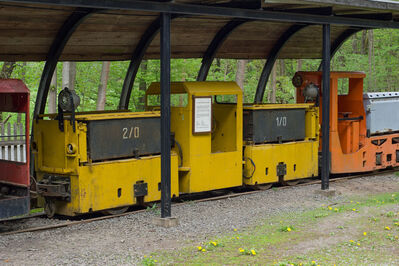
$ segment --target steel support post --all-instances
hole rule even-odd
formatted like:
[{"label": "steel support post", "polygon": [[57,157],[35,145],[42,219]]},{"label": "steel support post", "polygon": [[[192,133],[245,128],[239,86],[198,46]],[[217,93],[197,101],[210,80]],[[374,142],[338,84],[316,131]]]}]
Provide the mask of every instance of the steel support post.
[{"label": "steel support post", "polygon": [[171,217],[171,161],[170,157],[171,153],[170,126],[170,59],[171,55],[170,40],[170,33],[171,15],[168,13],[161,13],[161,28],[160,45],[161,49],[160,54],[161,76],[160,82],[161,84],[161,217],[164,218]]},{"label": "steel support post", "polygon": [[330,24],[323,24],[323,62],[322,85],[322,149],[322,153],[321,180],[322,182],[321,187],[322,190],[329,190],[330,162],[330,61],[331,57],[330,28]]},{"label": "steel support post", "polygon": [[289,39],[296,33],[308,25],[295,25],[290,27],[287,31],[284,32],[273,47],[269,55],[261,74],[258,84],[255,96],[254,103],[262,103],[263,98],[267,83],[271,73],[274,65],[278,57],[280,52]]}]

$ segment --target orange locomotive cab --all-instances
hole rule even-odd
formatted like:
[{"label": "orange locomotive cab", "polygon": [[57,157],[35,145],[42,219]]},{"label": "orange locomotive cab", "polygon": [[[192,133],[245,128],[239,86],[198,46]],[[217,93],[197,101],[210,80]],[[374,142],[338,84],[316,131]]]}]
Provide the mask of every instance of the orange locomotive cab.
[{"label": "orange locomotive cab", "polygon": [[[367,106],[364,106],[363,95],[363,82],[366,75],[361,72],[331,72],[330,81],[330,136],[331,170],[331,174],[364,172],[399,166],[399,132],[389,131],[370,135],[368,128],[366,116]],[[322,81],[322,72],[297,72],[292,81],[297,88],[297,102],[300,103],[318,100],[316,98],[310,99],[307,95],[306,91],[310,88],[319,88],[319,103],[322,103],[323,92],[321,87]],[[321,125],[322,119],[321,107],[319,108],[320,112],[319,120]],[[390,114],[386,114],[388,118]]]}]

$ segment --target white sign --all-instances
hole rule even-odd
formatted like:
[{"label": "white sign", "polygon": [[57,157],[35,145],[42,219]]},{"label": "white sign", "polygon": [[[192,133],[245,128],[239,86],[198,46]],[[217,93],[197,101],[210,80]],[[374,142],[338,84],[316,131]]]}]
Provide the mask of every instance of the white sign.
[{"label": "white sign", "polygon": [[199,98],[194,98],[194,132],[192,133],[207,133],[211,132],[212,112],[212,98],[210,97],[197,97]]}]

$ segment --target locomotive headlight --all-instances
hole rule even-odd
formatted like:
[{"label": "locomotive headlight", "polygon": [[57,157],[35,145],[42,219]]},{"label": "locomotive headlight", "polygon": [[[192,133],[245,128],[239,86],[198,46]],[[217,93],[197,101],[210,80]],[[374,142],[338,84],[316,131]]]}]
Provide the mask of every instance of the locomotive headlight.
[{"label": "locomotive headlight", "polygon": [[60,92],[58,98],[58,102],[61,109],[68,112],[71,112],[78,107],[80,103],[80,99],[76,92],[67,88],[66,88]]},{"label": "locomotive headlight", "polygon": [[308,100],[313,100],[317,98],[319,94],[319,87],[312,83],[311,83],[307,85],[306,86],[303,90],[303,96]]},{"label": "locomotive headlight", "polygon": [[292,84],[296,87],[298,88],[302,86],[303,82],[303,79],[301,75],[297,73],[297,75],[296,73],[292,79]]}]

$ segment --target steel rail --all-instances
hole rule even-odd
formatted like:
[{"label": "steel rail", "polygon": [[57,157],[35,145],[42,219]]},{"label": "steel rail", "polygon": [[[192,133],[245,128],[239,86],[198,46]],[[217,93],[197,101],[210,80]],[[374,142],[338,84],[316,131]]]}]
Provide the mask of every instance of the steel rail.
[{"label": "steel rail", "polygon": [[[71,221],[63,223],[51,225],[35,227],[0,233],[0,236],[10,235],[22,233],[42,231],[55,229],[67,227],[79,224],[84,224],[92,222],[115,218],[121,217],[129,215],[141,213],[147,211],[147,209],[143,209],[141,210],[137,210],[120,214],[103,216],[99,217],[76,221]],[[241,196],[254,194],[258,193],[265,192],[265,190],[257,190],[253,191],[249,191],[213,197],[206,198],[190,201],[190,204],[204,202],[220,200],[233,198]],[[337,183],[353,179],[365,177],[370,176],[375,176],[387,174],[397,172],[397,169],[390,170],[386,170],[378,173],[372,172],[333,178],[329,182]],[[284,186],[275,188],[278,190],[290,189],[291,188],[306,186],[321,184],[321,180],[316,180],[308,182],[302,183],[294,186]],[[172,204],[174,207],[183,205],[189,202],[183,202],[181,203],[174,203]],[[310,180],[308,179],[303,179],[302,181]]]}]

